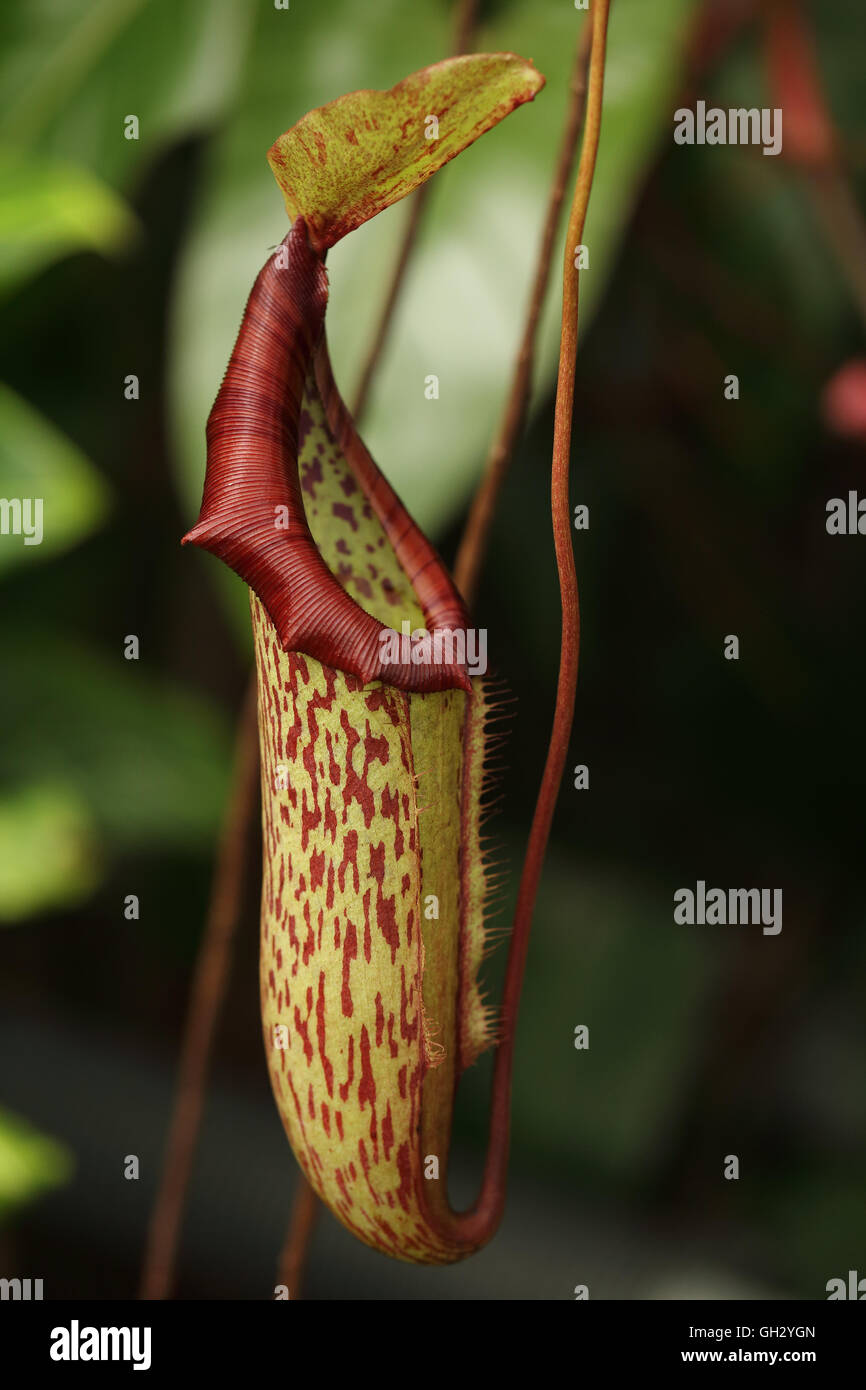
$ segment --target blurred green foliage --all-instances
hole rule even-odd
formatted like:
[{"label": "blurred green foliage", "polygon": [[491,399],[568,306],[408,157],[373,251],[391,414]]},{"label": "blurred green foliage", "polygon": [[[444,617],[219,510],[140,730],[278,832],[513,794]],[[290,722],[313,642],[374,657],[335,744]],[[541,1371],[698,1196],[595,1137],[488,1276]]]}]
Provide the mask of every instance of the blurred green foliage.
[{"label": "blurred green foliage", "polygon": [[21,152],[0,151],[0,295],[54,260],[86,247],[108,254],[131,241],[136,225],[124,202],[87,169],[47,159],[36,160]]},{"label": "blurred green foliage", "polygon": [[0,923],[15,922],[51,908],[75,903],[87,897],[98,881],[95,845],[96,838],[87,804],[66,785],[31,781],[0,797]]},{"label": "blurred green foliage", "polygon": [[8,567],[50,558],[79,541],[103,521],[107,510],[107,489],[100,475],[76,448],[14,392],[0,382],[0,494],[6,499],[40,498],[43,505],[43,531],[37,544],[26,544],[23,536],[6,542],[0,549],[0,575]]},{"label": "blurred green foliage", "polygon": [[[9,293],[53,261],[80,249],[128,254],[137,245],[138,225],[123,196],[164,148],[192,130],[205,131],[225,108],[239,60],[238,36],[246,24],[244,4],[213,0],[165,3],[161,0],[69,0],[64,4],[5,4],[0,21],[0,293]],[[217,720],[192,699],[161,689],[158,681],[126,681],[117,663],[100,659],[61,634],[31,630],[13,653],[14,637],[4,637],[3,729],[0,773],[16,782],[0,820],[0,858],[4,863],[0,912],[5,916],[75,901],[98,880],[94,845],[104,839],[117,845],[207,843],[225,789],[225,735]],[[6,542],[0,549],[0,568],[52,558],[105,522],[109,489],[99,473],[74,445],[15,392],[0,382],[0,495],[43,499],[44,537],[39,545]],[[124,117],[133,112],[139,119],[139,139],[124,139]]]},{"label": "blurred green foliage", "polygon": [[[229,746],[225,721],[192,696],[146,674],[133,662],[124,661],[120,642],[114,657],[93,652],[48,629],[36,635],[7,634],[5,651],[17,679],[0,690],[0,721],[9,735],[0,751],[0,768],[7,778],[63,776],[88,805],[109,848],[154,847],[183,848],[207,846],[227,789]],[[34,703],[38,700],[39,718],[33,718]]]},{"label": "blurred green foliage", "polygon": [[4,1110],[0,1110],[0,1220],[4,1219],[11,1210],[68,1180],[72,1172],[72,1160],[66,1149],[55,1141],[44,1136],[24,1121]]}]

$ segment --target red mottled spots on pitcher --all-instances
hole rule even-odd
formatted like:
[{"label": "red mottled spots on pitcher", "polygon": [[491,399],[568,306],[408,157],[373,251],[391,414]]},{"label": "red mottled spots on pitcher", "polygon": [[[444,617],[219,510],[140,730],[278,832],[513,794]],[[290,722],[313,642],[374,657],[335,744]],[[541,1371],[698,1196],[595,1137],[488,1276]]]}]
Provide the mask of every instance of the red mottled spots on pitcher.
[{"label": "red mottled spots on pitcher", "polygon": [[[292,693],[280,734],[264,680],[259,702],[262,739],[263,822],[265,843],[263,942],[267,941],[267,970],[263,953],[262,1000],[269,1064],[284,1124],[316,1190],[331,1188],[336,1211],[362,1239],[392,1254],[433,1261],[454,1258],[431,1231],[423,1235],[420,1162],[403,1136],[418,1131],[423,1076],[429,1065],[422,1015],[421,944],[418,929],[421,877],[414,770],[405,695],[383,688],[368,689],[307,659],[281,653],[275,679]],[[288,1044],[284,1051],[270,1046],[268,1028],[278,1015],[271,984],[276,950],[286,962],[294,993]],[[284,753],[277,741],[290,728],[295,754],[290,776],[299,812],[284,819],[290,789],[274,782],[271,772]],[[253,603],[260,672],[272,669],[262,658],[270,625],[259,604]],[[374,840],[366,838],[373,817],[378,828]],[[329,796],[336,815],[324,814]]]}]

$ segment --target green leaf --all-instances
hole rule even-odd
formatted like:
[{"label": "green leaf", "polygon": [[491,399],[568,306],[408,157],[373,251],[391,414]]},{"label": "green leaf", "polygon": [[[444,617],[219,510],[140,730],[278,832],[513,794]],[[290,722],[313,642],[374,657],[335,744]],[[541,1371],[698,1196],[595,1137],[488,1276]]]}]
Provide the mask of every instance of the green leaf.
[{"label": "green leaf", "polygon": [[42,1193],[68,1181],[73,1169],[73,1161],[67,1149],[52,1138],[43,1135],[26,1122],[4,1110],[0,1110],[0,1219],[24,1202],[32,1200]]},{"label": "green leaf", "polygon": [[69,788],[60,783],[45,783],[25,787],[0,795],[0,923],[18,921],[46,910],[77,903],[87,898],[98,881],[99,869],[93,824],[86,806]]},{"label": "green leaf", "polygon": [[533,98],[544,84],[544,77],[528,62],[512,53],[458,56],[414,72],[387,91],[364,90],[352,92],[308,113],[273,144],[267,157],[281,190],[291,219],[304,217],[313,246],[321,251],[409,193],[517,107]]},{"label": "green leaf", "polygon": [[[244,53],[251,7],[242,0],[64,0],[59,8],[40,0],[3,0],[0,39],[0,140],[30,151],[85,164],[109,184],[127,189],[138,177],[142,164],[154,158],[167,143],[191,131],[208,129],[231,100]],[[125,139],[123,122],[130,113],[139,119],[138,140]]]},{"label": "green leaf", "polygon": [[15,151],[0,151],[0,294],[65,254],[81,250],[94,250],[106,254],[114,253],[133,238],[138,223],[124,202],[103,182],[86,169],[54,161],[30,160]]},{"label": "green leaf", "polygon": [[142,662],[124,660],[120,635],[113,661],[54,633],[8,633],[4,638],[4,680],[0,686],[0,775],[11,781],[57,778],[58,774],[85,804],[107,848],[139,850],[164,846],[174,849],[207,848],[218,825],[227,792],[231,745],[226,727],[204,701],[148,676]]},{"label": "green leaf", "polygon": [[38,561],[69,548],[96,528],[107,511],[107,490],[100,476],[78,449],[11,389],[0,382],[0,572],[19,564]]}]

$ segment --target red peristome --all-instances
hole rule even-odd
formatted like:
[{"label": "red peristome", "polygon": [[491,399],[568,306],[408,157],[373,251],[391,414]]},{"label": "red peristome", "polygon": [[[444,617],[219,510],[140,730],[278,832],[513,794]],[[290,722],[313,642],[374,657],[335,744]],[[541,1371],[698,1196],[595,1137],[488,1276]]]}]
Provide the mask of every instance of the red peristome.
[{"label": "red peristome", "polygon": [[[298,474],[298,442],[301,407],[323,326],[328,290],[324,264],[310,247],[305,222],[298,217],[277,253],[263,267],[250,294],[235,347],[207,424],[207,466],[200,519],[183,539],[212,552],[243,578],[263,602],[286,651],[300,651],[364,681],[381,680],[400,689],[421,693],[452,688],[472,689],[465,667],[459,664],[382,663],[379,652],[386,629],[345,591],[320,555],[306,519]],[[330,425],[358,482],[379,517],[419,600],[429,631],[466,629],[467,612],[439,557],[412,520],[362,444],[334,384],[324,344],[315,361]]]}]

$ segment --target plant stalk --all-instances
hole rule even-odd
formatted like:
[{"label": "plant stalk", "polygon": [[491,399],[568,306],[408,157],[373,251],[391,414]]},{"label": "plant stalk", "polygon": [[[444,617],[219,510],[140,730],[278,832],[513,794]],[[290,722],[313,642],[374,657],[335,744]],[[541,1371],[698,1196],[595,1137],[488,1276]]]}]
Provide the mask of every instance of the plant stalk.
[{"label": "plant stalk", "polygon": [[581,243],[597,156],[601,125],[607,35],[610,0],[594,0],[592,11],[592,39],[586,117],[581,154],[567,231],[563,271],[563,298],[560,354],[555,409],[551,491],[552,522],[562,609],[560,668],[551,736],[519,887],[502,999],[502,1039],[495,1053],[488,1150],[479,1198],[468,1211],[441,1219],[451,1237],[477,1245],[488,1239],[499,1223],[504,1206],[509,1146],[511,1088],[517,1017],[535,901],[556,802],[567,757],[576,693],[580,628],[578,588],[573,554],[569,483],[574,387],[578,334],[579,273],[575,263],[575,248]]}]

